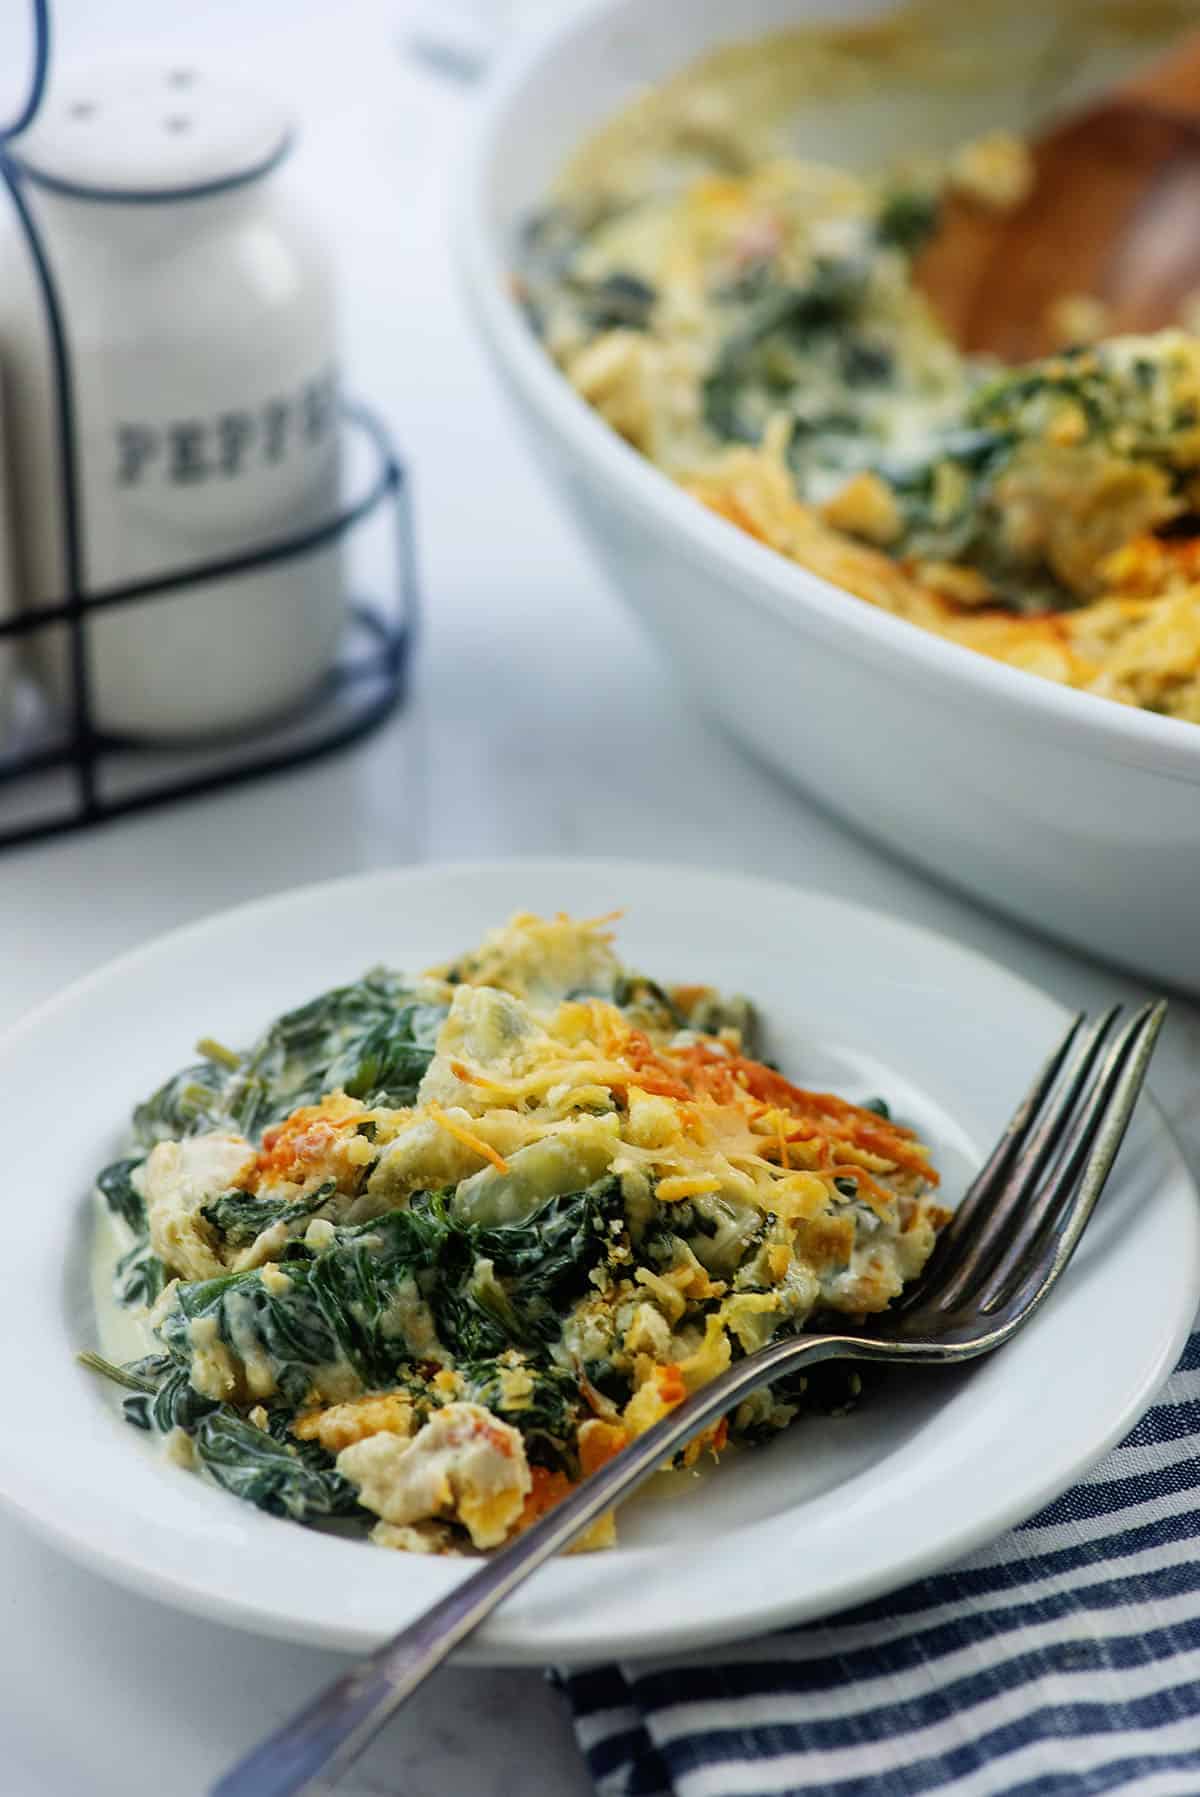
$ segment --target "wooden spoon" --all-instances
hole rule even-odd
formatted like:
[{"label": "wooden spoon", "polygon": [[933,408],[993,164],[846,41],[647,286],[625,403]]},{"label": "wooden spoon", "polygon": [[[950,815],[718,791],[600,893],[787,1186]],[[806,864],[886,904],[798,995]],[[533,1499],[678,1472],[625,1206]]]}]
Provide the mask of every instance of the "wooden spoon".
[{"label": "wooden spoon", "polygon": [[937,235],[916,263],[916,277],[958,344],[968,351],[994,353],[1007,362],[1023,361],[1064,346],[1052,318],[1053,303],[1068,295],[1088,294],[1102,302],[1107,312],[1104,335],[1158,329],[1177,321],[1181,301],[1200,294],[1200,33],[1195,33],[1141,77],[1128,82],[1031,143],[1037,179],[1028,200],[1009,212],[998,212],[960,197],[949,197]]}]

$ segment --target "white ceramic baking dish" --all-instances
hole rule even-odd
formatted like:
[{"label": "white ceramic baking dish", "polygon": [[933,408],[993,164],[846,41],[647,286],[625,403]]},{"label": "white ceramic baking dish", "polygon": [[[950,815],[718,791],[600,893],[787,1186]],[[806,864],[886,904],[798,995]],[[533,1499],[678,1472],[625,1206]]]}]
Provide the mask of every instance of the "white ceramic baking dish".
[{"label": "white ceramic baking dish", "polygon": [[[580,138],[628,99],[714,45],[812,18],[823,9],[804,0],[592,0],[519,51],[493,81],[466,160],[456,221],[460,263],[475,317],[544,465],[627,600],[704,705],[741,740],[830,806],[901,853],[989,903],[1095,953],[1183,987],[1200,988],[1200,727],[1125,707],[1030,676],[923,632],[847,595],[712,515],[623,442],[573,391],[534,338],[512,296],[508,275],[516,233]],[[863,134],[864,113],[842,127]]]}]

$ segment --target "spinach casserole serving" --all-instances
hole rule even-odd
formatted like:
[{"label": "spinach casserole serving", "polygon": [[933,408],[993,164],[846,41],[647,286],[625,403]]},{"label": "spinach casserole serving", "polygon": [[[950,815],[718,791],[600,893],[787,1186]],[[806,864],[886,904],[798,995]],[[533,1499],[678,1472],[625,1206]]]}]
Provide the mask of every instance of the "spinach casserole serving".
[{"label": "spinach casserole serving", "polygon": [[[135,1111],[132,1152],[100,1173],[97,1190],[127,1240],[115,1274],[118,1299],[142,1318],[148,1352],[124,1365],[87,1354],[84,1362],[125,1386],[128,1420],[163,1435],[169,1452],[242,1499],[307,1524],[349,1518],[383,1546],[438,1554],[494,1547],[546,1511],[579,1480],[736,1359],[824,1310],[859,1315],[882,1310],[922,1269],[945,1219],[927,1149],[886,1111],[799,1087],[755,1054],[752,1007],[701,986],[664,987],[619,965],[605,923],[520,914],[470,953],[413,981],[379,970],[277,1019],[246,1054],[203,1041],[204,1060],[175,1076]],[[808,1404],[838,1402],[848,1389],[799,1381],[756,1393],[687,1448],[682,1463],[772,1435]],[[612,1518],[593,1527],[587,1546],[614,1540]]]},{"label": "spinach casserole serving", "polygon": [[960,78],[945,7],[929,12],[943,37],[919,43],[916,22],[794,32],[758,45],[723,50],[635,103],[581,147],[545,209],[527,223],[513,272],[518,295],[537,333],[570,382],[617,432],[716,514],[854,595],[924,628],[1031,672],[1123,702],[1200,723],[1200,339],[1183,330],[1104,339],[1102,310],[1085,295],[1063,295],[1056,326],[1061,352],[1015,369],[960,353],[919,288],[919,265],[948,196],[982,208],[1010,208],[1026,199],[1034,163],[1020,138],[995,131],[958,147],[856,172],[798,156],[790,147],[781,105],[787,86],[812,103],[887,77],[887,64],[927,56],[930,80]]}]

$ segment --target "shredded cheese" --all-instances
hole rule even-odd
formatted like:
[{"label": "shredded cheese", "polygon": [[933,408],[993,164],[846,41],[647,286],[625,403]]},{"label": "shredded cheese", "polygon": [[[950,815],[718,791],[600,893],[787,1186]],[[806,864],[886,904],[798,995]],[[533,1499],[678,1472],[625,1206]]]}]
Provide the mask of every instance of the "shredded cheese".
[{"label": "shredded cheese", "polygon": [[657,1197],[664,1202],[673,1202],[720,1190],[721,1182],[715,1175],[697,1175],[669,1177],[659,1181],[656,1191]]},{"label": "shredded cheese", "polygon": [[440,1105],[432,1100],[427,1107],[429,1115],[436,1124],[464,1145],[470,1148],[492,1164],[499,1173],[508,1174],[508,1163],[499,1152],[477,1135],[448,1117]]}]

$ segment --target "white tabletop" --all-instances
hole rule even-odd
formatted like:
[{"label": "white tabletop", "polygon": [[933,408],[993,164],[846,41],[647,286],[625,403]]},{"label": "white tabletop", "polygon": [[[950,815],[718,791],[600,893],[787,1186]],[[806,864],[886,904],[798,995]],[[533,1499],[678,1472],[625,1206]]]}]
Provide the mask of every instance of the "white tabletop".
[{"label": "white tabletop", "polygon": [[[472,337],[453,284],[445,227],[452,164],[473,103],[472,89],[443,85],[402,55],[404,0],[332,7],[308,0],[209,0],[204,8],[160,8],[145,0],[61,0],[57,14],[63,56],[163,43],[280,87],[310,124],[298,167],[340,256],[349,377],[387,416],[415,469],[426,625],[410,708],[368,744],[316,770],[0,859],[0,1025],[113,954],[207,911],[311,879],[405,861],[538,853],[626,855],[758,871],[845,895],[931,925],[996,957],[1075,1006],[1140,994],[1142,984],[1053,947],[939,889],[843,829],[716,733],[672,680],[582,551],[533,470]],[[191,1797],[343,1663],[336,1655],[260,1641],[174,1614],[79,1571],[0,1518],[0,1732],[5,1797],[95,1797],[162,1792]],[[346,1788],[407,1797],[570,1797],[588,1790],[559,1700],[535,1673],[447,1671],[382,1736]],[[1154,1068],[1156,1092],[1200,1166],[1200,1005],[1177,1000]],[[0,22],[0,48],[16,54],[11,17]]]}]

